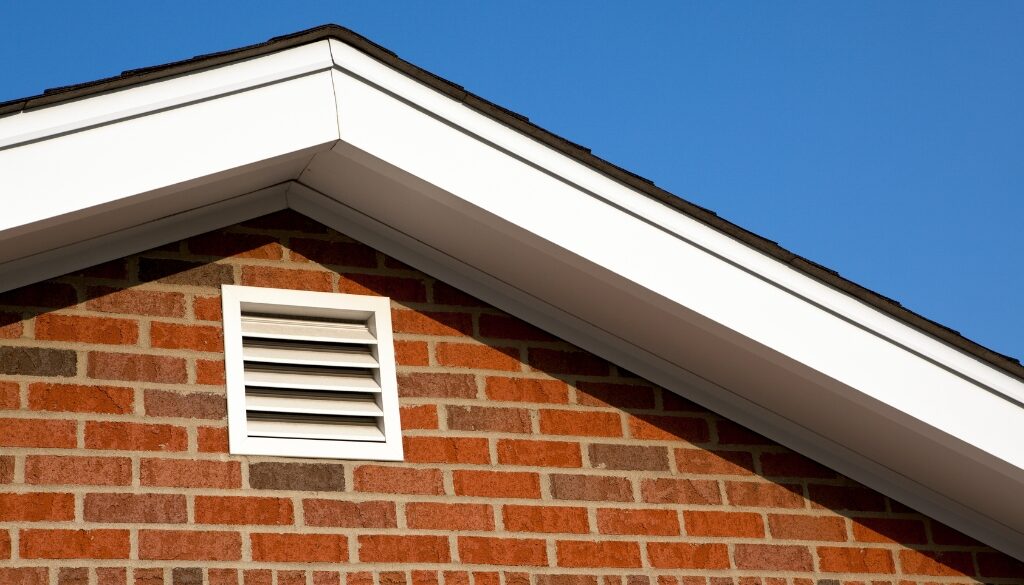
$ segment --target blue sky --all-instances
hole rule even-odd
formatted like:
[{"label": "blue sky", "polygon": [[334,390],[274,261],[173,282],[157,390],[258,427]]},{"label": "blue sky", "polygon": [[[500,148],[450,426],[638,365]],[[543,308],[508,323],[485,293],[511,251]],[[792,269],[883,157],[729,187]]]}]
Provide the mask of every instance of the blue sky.
[{"label": "blue sky", "polygon": [[342,24],[397,52],[400,56],[507,107],[682,196],[932,318],[997,351],[1024,358],[1024,2],[675,2],[357,3],[296,1],[284,3],[238,2],[9,3],[0,22],[0,101],[146,66],[232,48],[328,22]]}]

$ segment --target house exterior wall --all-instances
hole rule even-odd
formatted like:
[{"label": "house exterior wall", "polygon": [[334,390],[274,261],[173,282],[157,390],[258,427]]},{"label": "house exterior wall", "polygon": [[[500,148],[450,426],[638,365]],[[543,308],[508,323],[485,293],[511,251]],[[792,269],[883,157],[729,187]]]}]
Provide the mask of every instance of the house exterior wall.
[{"label": "house exterior wall", "polygon": [[[1024,582],[1024,565],[708,411],[293,212],[281,212],[0,295],[0,585],[339,585],[343,584],[532,585],[796,585]],[[227,444],[219,288],[222,283],[391,296],[406,460],[401,463],[229,456]]]}]

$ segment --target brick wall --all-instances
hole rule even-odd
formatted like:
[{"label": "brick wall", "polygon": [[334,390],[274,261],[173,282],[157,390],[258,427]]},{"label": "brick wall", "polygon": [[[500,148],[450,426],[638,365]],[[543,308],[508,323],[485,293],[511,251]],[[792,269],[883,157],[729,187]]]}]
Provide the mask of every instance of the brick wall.
[{"label": "brick wall", "polygon": [[[99,585],[400,585],[802,585],[1024,582],[1023,565],[688,401],[681,399],[316,223],[287,211],[0,295],[0,584]],[[401,464],[227,456],[218,286],[225,283],[391,296],[393,307],[406,460]]]}]

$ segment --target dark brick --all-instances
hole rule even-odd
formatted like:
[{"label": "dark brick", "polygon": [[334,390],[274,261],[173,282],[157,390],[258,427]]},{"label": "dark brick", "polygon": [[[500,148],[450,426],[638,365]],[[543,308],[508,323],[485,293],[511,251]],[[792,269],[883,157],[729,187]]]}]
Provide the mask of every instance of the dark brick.
[{"label": "dark brick", "polygon": [[89,581],[88,568],[73,568],[65,567],[60,569],[58,574],[57,585],[88,585]]},{"label": "dark brick", "polygon": [[553,474],[551,478],[551,494],[555,499],[566,500],[601,501],[633,501],[632,485],[628,479],[616,477]]},{"label": "dark brick", "polygon": [[659,471],[665,471],[669,469],[667,448],[661,447],[655,447],[611,444],[593,444],[589,446],[591,466],[600,469]]},{"label": "dark brick", "polygon": [[344,465],[333,464],[288,463],[272,462],[262,463],[251,463],[249,467],[249,476],[250,486],[254,489],[312,491],[345,491]]},{"label": "dark brick", "polygon": [[64,350],[30,347],[0,347],[0,373],[7,374],[13,374],[47,376],[62,376],[69,377],[76,375],[77,363],[76,353],[71,350]]},{"label": "dark brick", "polygon": [[210,263],[192,262],[177,260],[142,258],[139,261],[139,279],[144,282],[159,280],[165,283],[212,287],[218,287],[222,284],[233,284],[233,269],[229,266]]},{"label": "dark brick", "polygon": [[565,351],[550,349],[531,348],[528,353],[528,363],[533,369],[552,374],[596,375],[603,376],[609,373],[609,363],[589,353],[578,351]]},{"label": "dark brick", "polygon": [[172,585],[203,585],[203,572],[201,568],[174,568],[172,571]]},{"label": "dark brick", "polygon": [[224,395],[208,393],[197,393],[183,394],[175,392],[158,390],[146,390],[144,396],[146,414],[152,416],[180,417],[206,419],[223,419],[226,414],[226,401]]},{"label": "dark brick", "polygon": [[653,388],[642,386],[588,382],[579,382],[577,386],[577,402],[589,406],[609,406],[614,408],[653,409],[655,405]]},{"label": "dark brick", "polygon": [[0,484],[11,483],[13,480],[14,466],[14,456],[2,456],[0,459]]},{"label": "dark brick", "polygon": [[477,393],[476,383],[473,375],[465,374],[418,373],[398,376],[398,392],[401,397],[429,397],[452,398],[474,398]]}]

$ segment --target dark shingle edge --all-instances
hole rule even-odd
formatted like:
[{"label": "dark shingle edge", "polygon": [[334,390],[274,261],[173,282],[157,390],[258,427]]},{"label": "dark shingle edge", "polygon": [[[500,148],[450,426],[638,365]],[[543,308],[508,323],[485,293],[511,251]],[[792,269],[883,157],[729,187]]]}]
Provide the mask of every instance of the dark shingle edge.
[{"label": "dark shingle edge", "polygon": [[606,175],[710,226],[851,296],[1024,381],[1024,366],[1017,359],[994,351],[964,337],[955,331],[908,309],[893,300],[842,277],[839,273],[789,251],[777,244],[720,217],[712,211],[687,201],[657,186],[651,181],[594,155],[589,149],[549,132],[530,122],[528,118],[469,92],[457,85],[401,59],[393,52],[344,27],[330,24],[270,39],[265,42],[236,49],[203,55],[163,65],[125,71],[121,75],[89,82],[46,90],[43,94],[0,103],[0,116],[41,108],[80,98],[121,89],[232,63],[324,39],[334,38],[359,50],[397,70]]}]

